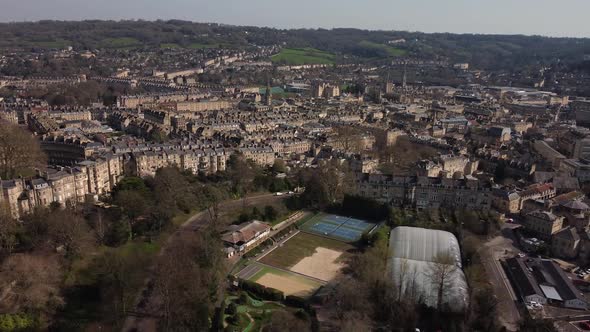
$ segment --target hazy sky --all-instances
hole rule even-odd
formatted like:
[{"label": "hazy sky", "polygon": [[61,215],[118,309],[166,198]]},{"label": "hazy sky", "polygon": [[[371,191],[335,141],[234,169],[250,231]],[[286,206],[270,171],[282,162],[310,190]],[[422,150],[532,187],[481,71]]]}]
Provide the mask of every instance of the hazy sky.
[{"label": "hazy sky", "polygon": [[268,26],[282,28],[306,27],[315,28],[351,27],[373,29],[437,32],[520,34],[534,34],[554,36],[590,37],[590,0],[287,0],[112,0],[0,0],[0,21],[27,21],[45,19],[72,20],[89,19],[180,19],[201,22],[213,22],[240,25]]}]

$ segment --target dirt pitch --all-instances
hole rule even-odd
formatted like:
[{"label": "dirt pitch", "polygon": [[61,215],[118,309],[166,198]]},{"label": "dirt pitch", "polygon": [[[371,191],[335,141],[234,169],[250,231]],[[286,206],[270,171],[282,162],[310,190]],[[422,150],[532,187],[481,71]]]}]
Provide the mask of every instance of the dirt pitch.
[{"label": "dirt pitch", "polygon": [[281,291],[286,295],[294,295],[304,297],[311,295],[318,287],[311,284],[303,282],[294,278],[287,276],[280,275],[272,273],[268,273],[260,277],[256,282],[266,287],[277,289]]},{"label": "dirt pitch", "polygon": [[259,260],[262,263],[280,268],[289,270],[304,259],[317,254],[317,248],[322,248],[342,253],[346,253],[338,258],[340,262],[347,256],[346,252],[354,248],[353,246],[343,242],[307,233],[300,232],[282,245]]},{"label": "dirt pitch", "polygon": [[339,259],[343,252],[320,247],[318,247],[313,255],[306,257],[302,259],[289,270],[302,274],[325,281],[329,281],[335,278],[340,271],[344,264]]}]

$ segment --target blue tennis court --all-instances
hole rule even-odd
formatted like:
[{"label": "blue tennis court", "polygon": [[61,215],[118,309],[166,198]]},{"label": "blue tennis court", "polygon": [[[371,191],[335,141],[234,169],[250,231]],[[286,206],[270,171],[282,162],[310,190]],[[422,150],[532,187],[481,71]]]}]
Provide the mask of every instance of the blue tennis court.
[{"label": "blue tennis court", "polygon": [[364,231],[370,228],[372,225],[364,221],[358,219],[350,218],[351,219],[347,219],[344,225],[349,228],[351,228],[359,230]]},{"label": "blue tennis court", "polygon": [[339,226],[337,225],[332,225],[324,223],[317,223],[312,226],[311,229],[319,233],[326,235],[331,233],[336,230]]},{"label": "blue tennis court", "polygon": [[362,234],[355,230],[354,230],[341,227],[332,232],[330,235],[334,237],[340,238],[346,241],[355,241],[359,239]]},{"label": "blue tennis court", "polygon": [[333,215],[326,215],[323,219],[322,217],[322,221],[327,222],[328,222],[340,225],[346,222],[347,218],[345,217]]},{"label": "blue tennis court", "polygon": [[301,230],[316,234],[333,238],[339,240],[349,242],[357,241],[361,238],[362,234],[372,228],[375,225],[359,219],[327,214],[320,214],[308,221],[300,227]]}]

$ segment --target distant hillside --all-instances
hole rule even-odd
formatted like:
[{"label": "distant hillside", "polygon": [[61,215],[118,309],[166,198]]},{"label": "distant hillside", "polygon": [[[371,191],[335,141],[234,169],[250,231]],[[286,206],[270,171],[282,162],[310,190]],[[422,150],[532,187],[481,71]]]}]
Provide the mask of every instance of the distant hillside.
[{"label": "distant hillside", "polygon": [[218,47],[243,48],[255,45],[283,44],[292,49],[313,49],[334,55],[335,61],[349,61],[353,59],[365,61],[383,61],[390,58],[405,57],[428,60],[444,60],[452,62],[469,62],[473,67],[485,69],[514,69],[535,64],[546,64],[558,62],[575,63],[581,62],[585,54],[590,54],[590,39],[562,38],[551,38],[535,36],[505,35],[439,34],[392,31],[372,31],[353,29],[308,29],[286,30],[252,27],[242,27],[171,20],[167,21],[83,21],[79,22],[43,21],[32,23],[0,23],[0,49],[42,49],[72,46],[77,49],[90,49],[103,48],[107,49],[160,48],[201,48]]}]

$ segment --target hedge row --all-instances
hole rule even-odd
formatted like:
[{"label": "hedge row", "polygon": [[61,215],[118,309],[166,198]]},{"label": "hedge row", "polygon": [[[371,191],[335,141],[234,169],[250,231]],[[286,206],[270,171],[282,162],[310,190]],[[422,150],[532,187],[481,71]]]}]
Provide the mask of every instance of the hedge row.
[{"label": "hedge row", "polygon": [[24,331],[35,330],[36,326],[38,325],[38,321],[33,317],[29,315],[25,314],[0,314],[0,332],[7,332]]},{"label": "hedge row", "polygon": [[254,293],[262,299],[272,301],[284,301],[285,297],[283,292],[275,289],[266,287],[258,284],[252,281],[246,280],[240,280],[239,284],[241,288],[247,291]]}]

